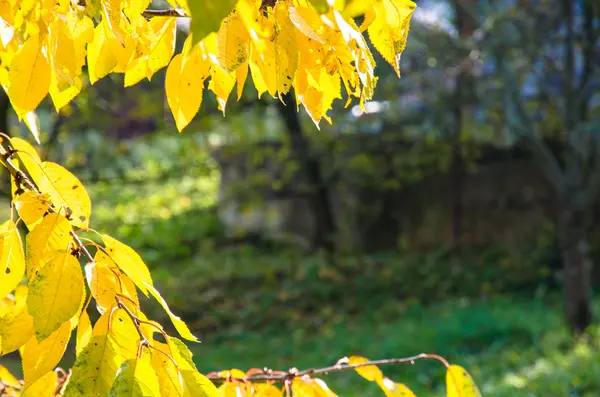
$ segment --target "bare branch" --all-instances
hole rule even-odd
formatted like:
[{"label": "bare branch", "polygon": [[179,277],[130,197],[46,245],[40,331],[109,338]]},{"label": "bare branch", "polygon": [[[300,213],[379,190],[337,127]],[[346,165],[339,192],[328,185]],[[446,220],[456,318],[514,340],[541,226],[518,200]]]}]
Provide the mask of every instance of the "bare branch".
[{"label": "bare branch", "polygon": [[163,10],[157,9],[148,9],[144,11],[142,15],[147,18],[160,17],[177,17],[188,18],[189,16],[182,11],[177,9],[167,9]]},{"label": "bare branch", "polygon": [[440,356],[433,354],[422,353],[417,355],[403,358],[398,358],[375,360],[362,363],[352,364],[343,363],[344,359],[338,361],[335,365],[321,368],[311,368],[300,371],[294,368],[287,371],[276,371],[265,368],[261,374],[251,375],[244,378],[223,377],[214,372],[207,374],[208,379],[215,382],[236,381],[246,382],[259,381],[267,381],[282,382],[289,381],[295,378],[300,378],[304,376],[320,375],[373,365],[377,366],[382,365],[389,365],[408,364],[413,365],[416,361],[423,360],[436,360],[442,362],[446,367],[450,366],[448,362]]}]

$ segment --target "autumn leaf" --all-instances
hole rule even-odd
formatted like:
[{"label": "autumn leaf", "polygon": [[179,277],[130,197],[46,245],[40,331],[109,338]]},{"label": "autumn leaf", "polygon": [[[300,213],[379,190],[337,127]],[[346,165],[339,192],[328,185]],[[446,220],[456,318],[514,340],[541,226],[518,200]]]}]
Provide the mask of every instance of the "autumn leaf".
[{"label": "autumn leaf", "polygon": [[35,382],[27,387],[23,392],[22,397],[54,397],[58,379],[58,374],[54,371],[49,371]]},{"label": "autumn leaf", "polygon": [[19,215],[29,229],[33,229],[42,219],[43,217],[50,208],[52,203],[49,198],[49,195],[45,193],[41,194],[35,191],[28,191],[20,195],[14,200],[15,207]]},{"label": "autumn leaf", "polygon": [[115,380],[109,394],[110,397],[119,397],[123,396],[140,397],[159,397],[160,395],[158,378],[151,365],[150,354],[146,352],[138,358],[137,357],[123,362],[119,369]]},{"label": "autumn leaf", "polygon": [[101,314],[116,304],[115,298],[117,293],[124,296],[130,300],[137,306],[139,306],[138,296],[134,285],[130,278],[122,273],[108,256],[99,249],[94,258],[94,262],[86,265],[85,268],[87,282],[91,292],[96,301],[96,305]]},{"label": "autumn leaf", "polygon": [[92,325],[88,313],[84,310],[81,314],[79,320],[77,328],[76,337],[76,355],[79,355],[84,348],[86,347],[90,340],[92,335]]},{"label": "autumn leaf", "polygon": [[108,256],[135,284],[146,296],[147,294],[147,285],[152,286],[153,284],[150,273],[146,265],[141,258],[132,248],[109,236],[102,233],[101,237],[105,245],[105,251]]},{"label": "autumn leaf", "polygon": [[26,114],[36,108],[44,98],[48,92],[50,83],[50,66],[45,56],[42,51],[40,40],[38,36],[31,36],[20,48],[13,59],[10,65],[8,95],[12,104],[18,115],[22,118]]},{"label": "autumn leaf", "polygon": [[[396,383],[383,375],[380,369],[374,365],[363,366],[354,368],[357,373],[369,381],[377,383],[384,392],[387,397],[416,397],[414,393],[404,384]],[[369,360],[363,357],[357,356],[352,356],[348,358],[348,364],[351,365],[367,363]]]},{"label": "autumn leaf", "polygon": [[172,357],[179,367],[184,387],[184,396],[188,397],[218,397],[219,393],[217,389],[211,381],[203,375],[198,372],[192,359],[192,355],[188,348],[178,339],[170,336],[167,341]]},{"label": "autumn leaf", "polygon": [[72,370],[73,371],[66,388],[63,397],[106,397],[111,389],[116,374],[122,360],[117,347],[113,341],[104,334],[93,336],[83,351],[78,355]]},{"label": "autumn leaf", "polygon": [[475,383],[469,373],[463,367],[456,365],[452,365],[447,369],[446,376],[447,397],[481,397],[481,394]]},{"label": "autumn leaf", "polygon": [[237,0],[226,0],[203,2],[188,0],[187,4],[191,18],[190,30],[193,40],[194,45],[206,37],[210,33],[218,31],[221,22],[230,12],[236,5]]},{"label": "autumn leaf", "polygon": [[383,0],[375,6],[375,18],[368,28],[369,36],[374,46],[380,53],[385,60],[392,65],[399,78],[400,72],[399,64],[401,55],[406,46],[409,27],[411,17],[416,6],[414,2],[410,0]]},{"label": "autumn leaf", "polygon": [[35,336],[30,339],[24,346],[22,354],[24,379],[25,379],[25,387],[32,385],[49,371],[53,370],[58,364],[64,354],[71,335],[71,323],[67,320],[46,338],[39,342]]},{"label": "autumn leaf", "polygon": [[249,52],[250,37],[239,14],[234,12],[228,15],[223,21],[217,35],[217,39],[218,57],[220,65],[228,72],[232,72],[242,65],[248,60]]},{"label": "autumn leaf", "polygon": [[198,342],[198,339],[192,334],[187,326],[181,319],[181,318],[172,313],[168,306],[167,302],[162,297],[158,291],[151,285],[147,284],[146,286],[148,290],[154,298],[158,301],[169,316],[173,324],[178,332],[182,337],[186,339],[194,342]]},{"label": "autumn leaf", "polygon": [[46,266],[36,272],[33,278],[29,282],[29,291],[27,297],[28,310],[34,319],[34,324],[38,340],[42,341],[77,314],[81,310],[85,297],[85,290],[81,268],[76,258],[69,252],[58,253]]},{"label": "autumn leaf", "polygon": [[89,224],[89,220],[91,213],[91,204],[89,196],[79,179],[70,172],[61,166],[55,163],[46,161],[42,163],[42,175],[37,176],[37,180],[34,176],[34,181],[37,185],[42,193],[47,193],[55,207],[64,211],[69,210],[68,217],[73,225],[83,228],[87,228]]},{"label": "autumn leaf", "polygon": [[23,346],[28,340],[34,336],[35,331],[33,322],[33,318],[28,312],[26,305],[24,304],[14,310],[0,317],[0,338],[1,356],[15,351]]},{"label": "autumn leaf", "polygon": [[10,220],[0,225],[0,298],[11,292],[21,281],[25,273],[25,261],[20,234],[15,224]]},{"label": "autumn leaf", "polygon": [[44,217],[40,223],[33,228],[26,238],[26,250],[27,275],[30,279],[34,277],[36,272],[40,270],[47,264],[49,260],[61,253],[67,252],[72,239],[70,233],[72,229],[68,220],[63,216],[57,213],[51,213]]}]

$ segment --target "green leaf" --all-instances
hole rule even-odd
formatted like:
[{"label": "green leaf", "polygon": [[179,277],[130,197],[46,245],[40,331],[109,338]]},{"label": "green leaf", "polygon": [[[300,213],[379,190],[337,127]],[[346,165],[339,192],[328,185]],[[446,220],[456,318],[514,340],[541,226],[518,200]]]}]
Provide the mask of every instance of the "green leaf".
[{"label": "green leaf", "polygon": [[63,397],[106,397],[108,394],[114,381],[115,375],[122,361],[116,344],[105,334],[101,334],[92,337],[92,338],[86,347],[78,356],[72,370],[72,374],[70,378]]},{"label": "green leaf", "polygon": [[184,386],[184,396],[195,397],[216,397],[220,396],[219,392],[212,382],[203,375],[198,372],[192,358],[192,354],[182,341],[173,337],[169,337],[168,342],[173,358],[179,367]]},{"label": "green leaf", "polygon": [[190,32],[192,33],[193,44],[200,42],[204,37],[211,33],[219,30],[221,22],[234,8],[238,0],[226,0],[202,2],[195,0],[188,0],[188,5],[191,16]]},{"label": "green leaf", "polygon": [[149,354],[142,354],[142,357],[128,360],[121,365],[114,383],[109,394],[110,397],[159,397],[160,395],[158,378],[152,366],[149,358]]}]

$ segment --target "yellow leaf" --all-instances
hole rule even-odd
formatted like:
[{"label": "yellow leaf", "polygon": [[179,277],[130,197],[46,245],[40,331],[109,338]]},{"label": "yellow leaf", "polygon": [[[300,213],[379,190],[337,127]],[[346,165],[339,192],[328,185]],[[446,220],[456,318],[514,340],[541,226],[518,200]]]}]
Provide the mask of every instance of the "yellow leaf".
[{"label": "yellow leaf", "polygon": [[39,38],[36,36],[31,36],[20,48],[12,60],[10,65],[8,95],[13,106],[20,117],[24,116],[29,112],[36,108],[48,93],[50,81],[50,66],[43,53]]},{"label": "yellow leaf", "polygon": [[224,382],[218,389],[221,397],[246,397],[248,394],[247,387],[239,382]]},{"label": "yellow leaf", "polygon": [[122,360],[117,347],[113,341],[104,334],[93,336],[89,343],[78,356],[72,369],[72,374],[64,393],[63,397],[103,397],[107,396],[111,388],[116,374]]},{"label": "yellow leaf", "polygon": [[[172,360],[166,355],[156,351],[156,353],[152,355],[152,366],[158,377],[161,397],[183,397],[183,386],[182,379],[180,379],[179,373]],[[153,346],[169,355],[169,348],[167,344],[154,341]]]},{"label": "yellow leaf", "polygon": [[87,282],[91,292],[96,301],[96,304],[101,314],[116,304],[115,298],[117,293],[125,296],[132,300],[139,307],[139,303],[135,286],[129,277],[123,275],[111,259],[105,255],[102,251],[98,250],[94,258],[94,262],[85,266]]},{"label": "yellow leaf", "polygon": [[347,0],[345,6],[343,10],[343,15],[346,17],[355,17],[359,16],[363,14],[370,9],[372,9],[375,5],[380,3],[383,0]]},{"label": "yellow leaf", "polygon": [[157,376],[151,365],[149,353],[142,354],[140,358],[136,358],[125,361],[121,366],[110,392],[111,396],[151,397],[160,396],[159,384]]},{"label": "yellow leaf", "polygon": [[28,310],[34,319],[34,324],[38,340],[42,341],[63,324],[68,321],[80,311],[85,299],[85,288],[81,268],[77,259],[69,252],[56,254],[43,268],[36,272],[34,278],[29,281],[29,291],[27,297]]},{"label": "yellow leaf", "polygon": [[23,371],[25,382],[25,387],[32,385],[40,378],[49,371],[53,370],[58,364],[64,354],[71,335],[71,324],[67,320],[46,338],[40,342],[33,336],[24,346],[22,354],[23,366]]},{"label": "yellow leaf", "polygon": [[218,58],[220,66],[228,72],[232,72],[242,65],[248,60],[249,54],[249,47],[250,37],[238,12],[232,13],[223,20],[217,35]]},{"label": "yellow leaf", "polygon": [[[381,371],[378,367],[373,365],[368,365],[370,366],[366,366],[354,368],[356,372],[364,378],[370,381],[375,382],[383,378],[383,375]],[[352,356],[348,358],[348,364],[351,365],[360,364],[368,362],[369,360],[363,357],[357,356]]]},{"label": "yellow leaf", "polygon": [[[32,179],[39,176],[41,172],[41,166],[42,162],[35,148],[25,140],[17,137],[18,138],[11,138],[10,144],[17,152],[19,167],[22,171],[26,171],[26,173],[32,177]],[[13,195],[13,200],[15,199],[14,192],[16,190],[13,185],[12,193]]]},{"label": "yellow leaf", "polygon": [[98,80],[112,72],[116,68],[119,61],[115,49],[119,45],[114,38],[107,36],[106,31],[104,27],[104,23],[99,23],[94,30],[94,36],[92,42],[88,45],[87,52],[87,60],[90,83],[93,84]]},{"label": "yellow leaf", "polygon": [[192,359],[192,355],[188,348],[178,339],[170,336],[167,341],[170,349],[171,355],[179,367],[183,385],[185,397],[219,397],[219,392],[212,382],[203,375],[198,372]]},{"label": "yellow leaf", "polygon": [[240,98],[241,100],[246,79],[247,79],[248,71],[249,67],[248,66],[248,60],[246,60],[246,62],[238,67],[236,70],[237,98],[239,102]]},{"label": "yellow leaf", "polygon": [[28,191],[20,195],[14,200],[15,207],[19,215],[24,222],[28,229],[32,230],[42,219],[52,204],[47,194],[43,194],[33,191]]},{"label": "yellow leaf", "polygon": [[316,397],[337,397],[337,395],[329,389],[329,388],[326,384],[322,379],[314,378],[313,381],[313,388]]},{"label": "yellow leaf", "polygon": [[229,96],[236,82],[235,72],[228,74],[217,65],[213,65],[210,70],[211,78],[208,87],[216,96],[218,104],[218,108],[225,114],[226,104]]},{"label": "yellow leaf", "polygon": [[0,255],[0,296],[3,297],[14,289],[21,281],[25,273],[25,262],[21,239],[17,227],[13,222],[9,220],[0,226],[0,246],[1,250]]},{"label": "yellow leaf", "polygon": [[23,392],[22,397],[54,397],[58,379],[58,374],[54,371],[49,371],[35,382],[27,387]]},{"label": "yellow leaf", "polygon": [[2,365],[0,365],[0,380],[6,385],[14,387],[21,387],[21,385],[17,379],[10,373],[7,368]]},{"label": "yellow leaf", "polygon": [[387,377],[383,377],[380,381],[377,382],[387,397],[417,397],[406,385],[394,382]]},{"label": "yellow leaf", "polygon": [[24,305],[12,313],[0,317],[0,329],[1,353],[3,355],[15,351],[24,345],[28,340],[34,336],[35,329],[34,331],[33,319],[29,314],[26,305]]},{"label": "yellow leaf", "polygon": [[256,392],[252,395],[256,395],[262,397],[283,397],[283,390],[278,388],[273,385],[269,384],[253,384],[252,386]]},{"label": "yellow leaf", "polygon": [[70,211],[70,220],[73,225],[83,228],[87,228],[89,224],[89,220],[91,213],[91,203],[87,192],[77,177],[61,166],[55,163],[46,161],[42,163],[42,174],[36,177],[32,177],[42,193],[47,193],[56,209],[65,211],[68,207]]},{"label": "yellow leaf", "polygon": [[281,94],[285,94],[290,90],[298,65],[298,51],[296,42],[296,38],[294,30],[294,25],[290,19],[287,3],[282,1],[277,3],[275,7],[275,19],[280,30],[275,40],[276,68],[277,78],[277,91]]},{"label": "yellow leaf", "polygon": [[198,47],[195,47],[184,66],[182,65],[183,55],[179,54],[172,59],[167,70],[165,85],[167,100],[173,115],[177,127],[180,132],[190,123],[198,111],[202,102],[202,93],[205,79],[208,75],[210,65],[208,61],[202,58]]},{"label": "yellow leaf", "polygon": [[50,33],[48,51],[50,59],[50,63],[52,68],[52,76],[58,91],[62,91],[75,84],[74,80],[76,76],[76,65],[74,41],[65,19],[57,17],[48,28]]},{"label": "yellow leaf", "polygon": [[447,369],[446,375],[447,397],[481,397],[481,394],[475,383],[470,375],[463,367],[456,365],[452,365]]},{"label": "yellow leaf", "polygon": [[63,216],[57,213],[51,213],[44,217],[40,223],[32,229],[26,238],[26,249],[27,275],[29,279],[35,278],[35,273],[43,268],[48,262],[58,254],[67,252],[72,239],[70,233],[72,229],[68,220]]},{"label": "yellow leaf", "polygon": [[154,18],[149,22],[156,35],[156,40],[152,45],[148,57],[148,68],[153,74],[164,67],[166,67],[173,56],[175,48],[177,26],[176,23],[177,18]]},{"label": "yellow leaf", "polygon": [[85,310],[84,310],[80,316],[76,334],[76,355],[79,355],[84,348],[86,347],[90,340],[92,335],[92,325],[89,316]]},{"label": "yellow leaf", "polygon": [[141,258],[132,248],[109,236],[102,234],[101,237],[105,245],[106,252],[110,258],[134,283],[147,297],[147,286],[152,286],[153,284],[150,273],[146,265]]},{"label": "yellow leaf", "polygon": [[187,2],[191,18],[190,29],[190,33],[192,34],[193,44],[197,43],[205,38],[209,34],[218,30],[221,22],[235,6],[238,0],[222,0],[220,1],[212,1],[208,2],[190,1]]},{"label": "yellow leaf", "polygon": [[30,111],[25,115],[24,119],[25,123],[32,134],[37,143],[40,144],[40,124],[39,119],[36,112],[34,111]]},{"label": "yellow leaf", "polygon": [[101,3],[103,14],[104,28],[107,35],[111,34],[114,35],[121,45],[123,45],[125,41],[125,37],[126,33],[121,27],[123,3],[123,0],[104,0],[106,1],[101,1]]},{"label": "yellow leaf", "polygon": [[299,31],[309,38],[316,41],[321,44],[325,44],[326,42],[324,38],[323,38],[314,30],[312,25],[318,25],[322,23],[318,14],[313,9],[302,7],[298,8],[291,6],[289,8],[289,16],[291,21],[298,30]]},{"label": "yellow leaf", "polygon": [[179,334],[185,339],[195,342],[198,342],[198,340],[190,331],[186,324],[179,317],[172,313],[167,304],[167,303],[157,290],[151,285],[147,284],[146,286],[155,299],[158,301],[169,316]]},{"label": "yellow leaf", "polygon": [[[123,360],[128,360],[136,357],[138,348],[140,341],[140,337],[132,320],[123,309],[116,309],[110,318],[110,312],[106,312],[97,322],[93,332],[94,335],[108,332],[109,337],[116,345]],[[143,319],[140,312],[138,312],[138,318]],[[109,320],[111,321],[109,331],[108,326]]]},{"label": "yellow leaf", "polygon": [[391,64],[400,78],[400,71],[399,67],[400,57],[406,45],[409,28],[410,20],[416,6],[411,0],[382,0],[375,8],[376,15],[375,18],[368,28],[369,37],[375,47],[386,61]]},{"label": "yellow leaf", "polygon": [[312,384],[306,382],[302,379],[298,378],[294,378],[291,387],[292,392],[295,397],[316,397],[315,393],[313,389]]}]

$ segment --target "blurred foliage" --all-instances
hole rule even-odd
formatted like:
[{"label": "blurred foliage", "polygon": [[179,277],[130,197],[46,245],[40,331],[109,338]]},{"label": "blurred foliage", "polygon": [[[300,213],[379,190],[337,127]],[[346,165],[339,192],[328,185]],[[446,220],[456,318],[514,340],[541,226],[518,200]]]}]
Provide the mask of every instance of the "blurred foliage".
[{"label": "blurred foliage", "polygon": [[[508,295],[498,295],[488,300],[455,299],[429,306],[416,305],[408,307],[393,299],[382,302],[377,307],[367,308],[358,316],[331,316],[316,329],[308,328],[309,321],[305,318],[288,320],[285,327],[278,326],[268,327],[257,333],[244,332],[234,328],[225,328],[218,334],[209,334],[202,338],[204,343],[196,348],[197,364],[200,370],[208,371],[214,368],[247,368],[268,366],[277,369],[286,369],[292,366],[302,369],[312,367],[325,361],[333,363],[342,356],[349,354],[361,354],[371,357],[396,357],[434,351],[468,368],[486,397],[577,396],[593,397],[600,394],[600,332],[596,329],[574,344],[563,324],[560,301],[557,295],[551,294],[534,300],[524,299]],[[382,367],[385,374],[400,382],[406,382],[418,396],[443,396],[444,388],[441,376],[445,368],[434,362],[420,362],[415,365]],[[357,382],[350,373],[337,373],[326,376],[328,384],[341,395],[368,397],[378,395],[379,390],[367,381]],[[271,312],[270,321],[280,316]]]}]

